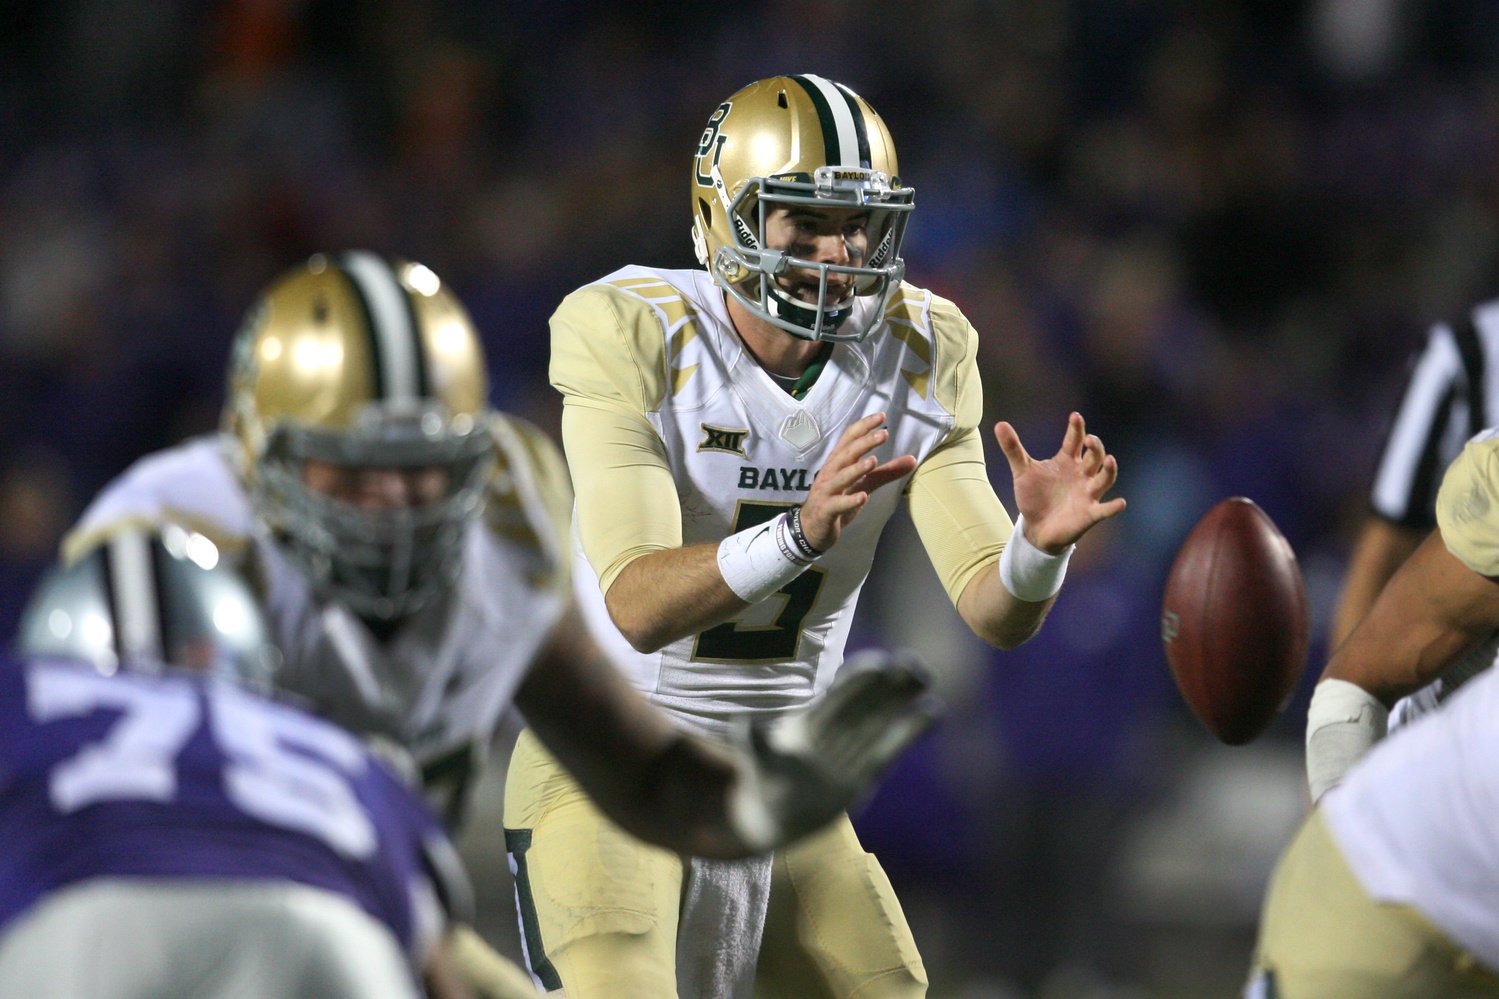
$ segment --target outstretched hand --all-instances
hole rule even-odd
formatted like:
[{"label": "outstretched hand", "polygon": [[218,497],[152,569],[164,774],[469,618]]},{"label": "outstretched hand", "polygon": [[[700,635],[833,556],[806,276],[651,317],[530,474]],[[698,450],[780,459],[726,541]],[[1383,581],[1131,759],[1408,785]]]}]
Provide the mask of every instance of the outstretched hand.
[{"label": "outstretched hand", "polygon": [[741,841],[753,850],[766,850],[820,828],[865,795],[881,772],[933,724],[941,708],[930,691],[927,669],[913,654],[868,650],[846,660],[829,689],[809,705],[766,722],[739,715],[731,732],[738,777],[730,799],[731,823]]},{"label": "outstretched hand", "polygon": [[1016,508],[1025,518],[1026,536],[1036,547],[1055,555],[1074,543],[1094,525],[1122,511],[1127,506],[1124,497],[1102,500],[1118,478],[1117,460],[1106,452],[1099,437],[1087,433],[1082,415],[1071,413],[1061,447],[1054,457],[1043,460],[1033,459],[1026,451],[1013,427],[1007,421],[995,424],[995,438],[1007,458],[1013,478]]}]

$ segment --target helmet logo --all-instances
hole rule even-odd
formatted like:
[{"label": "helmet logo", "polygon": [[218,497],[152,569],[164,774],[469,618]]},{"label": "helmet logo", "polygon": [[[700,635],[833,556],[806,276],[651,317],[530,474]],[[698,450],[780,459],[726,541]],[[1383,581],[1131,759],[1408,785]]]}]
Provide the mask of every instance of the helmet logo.
[{"label": "helmet logo", "polygon": [[[695,175],[697,183],[701,186],[711,188],[715,186],[712,174],[716,172],[723,147],[728,137],[720,133],[721,126],[731,109],[733,102],[725,102],[718,107],[710,118],[699,144],[696,155]],[[704,160],[712,153],[708,173],[704,173]]]}]

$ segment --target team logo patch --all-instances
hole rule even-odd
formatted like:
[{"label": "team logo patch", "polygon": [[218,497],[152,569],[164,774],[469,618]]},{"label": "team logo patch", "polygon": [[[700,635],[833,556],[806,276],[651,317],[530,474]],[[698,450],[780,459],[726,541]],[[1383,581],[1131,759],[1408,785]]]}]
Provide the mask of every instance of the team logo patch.
[{"label": "team logo patch", "polygon": [[717,451],[745,456],[744,441],[749,433],[749,429],[730,429],[701,424],[700,427],[706,438],[697,446],[697,451]]}]

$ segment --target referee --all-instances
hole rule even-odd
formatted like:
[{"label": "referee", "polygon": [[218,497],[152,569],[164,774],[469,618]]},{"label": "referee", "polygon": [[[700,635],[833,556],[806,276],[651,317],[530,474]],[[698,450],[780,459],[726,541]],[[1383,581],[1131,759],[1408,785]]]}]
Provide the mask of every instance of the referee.
[{"label": "referee", "polygon": [[1436,526],[1434,503],[1443,473],[1473,435],[1499,423],[1499,303],[1498,299],[1477,305],[1457,321],[1433,325],[1424,349],[1417,355],[1404,394],[1378,464],[1371,494],[1371,506],[1353,550],[1333,623],[1330,648],[1337,649],[1369,610],[1388,579]]}]

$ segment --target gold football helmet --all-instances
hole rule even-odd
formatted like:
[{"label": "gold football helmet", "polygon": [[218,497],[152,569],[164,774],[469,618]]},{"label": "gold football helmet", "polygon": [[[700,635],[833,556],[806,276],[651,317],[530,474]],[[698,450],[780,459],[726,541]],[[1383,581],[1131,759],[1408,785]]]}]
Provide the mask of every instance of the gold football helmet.
[{"label": "gold football helmet", "polygon": [[[884,123],[867,103],[847,87],[818,76],[798,75],[761,80],[735,93],[714,111],[699,142],[692,167],[693,239],[698,258],[721,286],[751,313],[799,337],[816,340],[860,340],[882,322],[887,291],[905,276],[900,250],[907,218],[914,205],[914,191],[900,182],[894,144]],[[862,265],[820,263],[787,255],[766,245],[766,216],[776,206],[867,209],[870,250]],[[816,308],[784,292],[775,278],[797,268],[820,275]],[[857,331],[838,332],[853,310],[855,296],[877,296],[878,305],[870,321]],[[853,289],[840,300],[828,301],[828,273],[851,274]]]},{"label": "gold football helmet", "polygon": [[[364,618],[397,619],[420,609],[458,577],[465,527],[480,512],[485,481],[494,460],[485,364],[479,339],[462,305],[427,267],[363,252],[315,256],[272,283],[251,310],[236,341],[223,423],[238,445],[239,471],[259,517],[324,597],[339,600]],[[373,506],[311,489],[305,469],[309,460],[345,469],[438,474],[436,491],[416,502]]]}]

